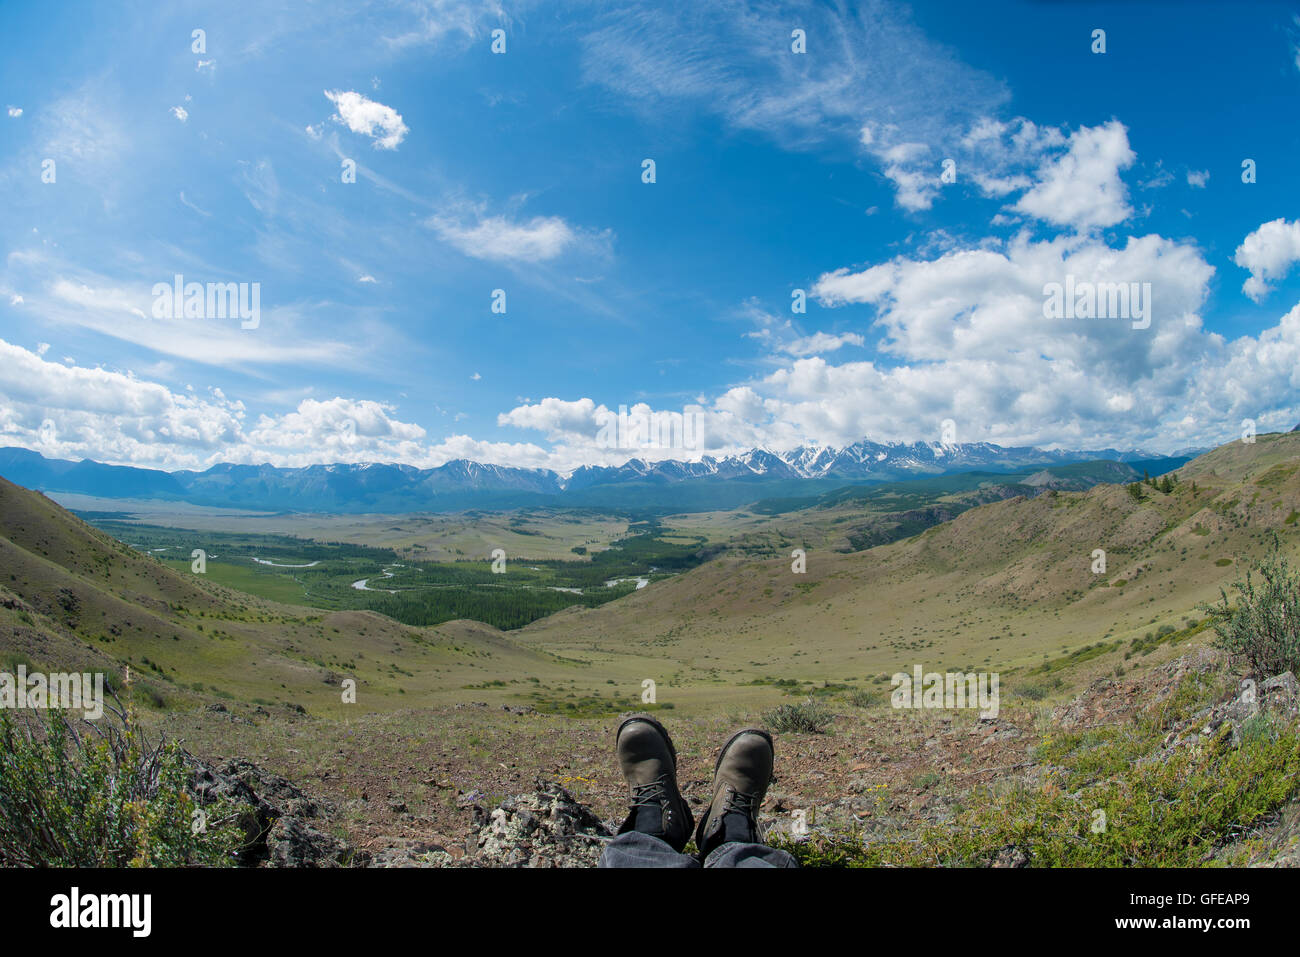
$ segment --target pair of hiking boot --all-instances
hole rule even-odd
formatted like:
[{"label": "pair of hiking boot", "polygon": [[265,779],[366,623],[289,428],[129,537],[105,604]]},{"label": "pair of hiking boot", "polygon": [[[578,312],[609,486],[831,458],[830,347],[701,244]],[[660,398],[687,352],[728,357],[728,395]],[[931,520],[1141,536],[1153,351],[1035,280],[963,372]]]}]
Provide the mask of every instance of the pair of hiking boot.
[{"label": "pair of hiking boot", "polygon": [[[658,837],[680,853],[692,835],[693,814],[677,788],[675,747],[663,726],[650,716],[635,715],[622,722],[616,734],[616,750],[623,775],[631,791],[631,811],[617,833],[636,831]],[[720,845],[730,842],[758,843],[760,837],[756,817],[771,778],[774,761],[772,737],[765,731],[747,728],[733,735],[723,748],[715,765],[712,799],[693,833],[700,861]]]}]

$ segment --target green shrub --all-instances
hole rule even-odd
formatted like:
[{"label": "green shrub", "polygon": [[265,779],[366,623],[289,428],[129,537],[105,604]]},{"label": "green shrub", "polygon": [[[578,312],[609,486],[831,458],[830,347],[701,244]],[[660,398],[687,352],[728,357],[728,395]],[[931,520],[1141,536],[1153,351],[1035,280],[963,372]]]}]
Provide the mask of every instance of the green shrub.
[{"label": "green shrub", "polygon": [[847,697],[848,702],[853,706],[861,708],[868,708],[874,705],[880,698],[870,690],[862,689],[850,691]]},{"label": "green shrub", "polygon": [[1230,603],[1227,592],[1222,590],[1220,604],[1199,606],[1209,614],[1217,636],[1216,645],[1244,662],[1256,677],[1270,677],[1285,671],[1300,671],[1300,578],[1280,551],[1276,540],[1273,549],[1262,559],[1253,561],[1244,578],[1231,586],[1239,599],[1235,607]]},{"label": "green shrub", "polygon": [[16,721],[8,712],[0,713],[0,866],[85,867],[229,865],[244,838],[234,806],[221,803],[204,808],[205,819],[194,815],[197,806],[189,791],[191,776],[183,751],[176,743],[149,745],[127,712],[109,712],[97,723],[73,722],[57,711],[48,711],[41,720]]},{"label": "green shrub", "polygon": [[833,723],[834,713],[821,703],[810,698],[804,702],[796,704],[783,704],[772,710],[765,712],[762,716],[766,725],[771,731],[779,733],[822,733]]},{"label": "green shrub", "polygon": [[[1231,697],[1235,686],[1224,676],[1193,675],[1180,684],[1173,695],[1135,723],[1079,730],[1055,731],[1038,743],[1033,758],[1053,766],[1044,779],[1005,787],[979,786],[963,797],[951,820],[921,826],[917,832],[864,839],[858,831],[834,835],[817,834],[803,842],[776,840],[805,866],[988,866],[1008,845],[1024,851],[1031,866],[1104,867],[1203,867],[1218,847],[1267,820],[1296,795],[1300,769],[1300,736],[1292,726],[1260,716],[1245,725],[1240,746],[1233,749],[1223,733],[1198,748],[1181,748],[1165,755],[1159,749],[1169,727],[1199,711],[1206,703]],[[1138,760],[1159,753],[1160,761]]]}]

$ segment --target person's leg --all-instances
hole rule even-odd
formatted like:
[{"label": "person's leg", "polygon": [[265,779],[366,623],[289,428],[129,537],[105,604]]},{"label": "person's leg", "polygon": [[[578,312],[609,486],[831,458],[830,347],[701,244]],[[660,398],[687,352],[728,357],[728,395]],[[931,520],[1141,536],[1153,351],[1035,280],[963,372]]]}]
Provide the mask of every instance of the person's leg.
[{"label": "person's leg", "polygon": [[679,852],[659,837],[636,831],[619,834],[603,851],[597,866],[604,868],[697,868],[701,866],[696,858]]},{"label": "person's leg", "polygon": [[681,853],[691,835],[694,817],[681,795],[676,780],[676,752],[668,733],[659,722],[648,716],[636,715],[625,720],[616,731],[616,753],[631,795],[630,810],[616,837],[601,855],[599,867],[698,867],[700,862]]},{"label": "person's leg", "polygon": [[797,862],[787,852],[762,845],[757,822],[757,812],[764,799],[774,765],[774,747],[769,733],[756,729],[746,729],[735,734],[723,748],[715,766],[712,802],[701,819],[694,839],[705,867],[798,867]]},{"label": "person's leg", "polygon": [[796,868],[800,865],[787,851],[757,843],[728,842],[722,844],[706,856],[703,866],[707,868],[746,868],[750,867],[765,868]]}]

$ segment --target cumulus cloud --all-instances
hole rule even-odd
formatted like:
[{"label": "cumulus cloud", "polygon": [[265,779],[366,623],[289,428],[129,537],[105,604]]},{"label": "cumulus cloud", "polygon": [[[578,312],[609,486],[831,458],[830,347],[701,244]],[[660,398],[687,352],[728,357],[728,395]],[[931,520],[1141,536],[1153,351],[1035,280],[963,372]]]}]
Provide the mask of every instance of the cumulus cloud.
[{"label": "cumulus cloud", "polygon": [[351,131],[371,137],[375,148],[393,150],[401,143],[409,131],[400,114],[390,107],[372,100],[354,91],[327,91],[323,94],[336,105],[335,120],[347,126]]},{"label": "cumulus cloud", "polygon": [[170,109],[170,111],[180,122],[185,123],[188,118],[188,111],[183,107],[179,106],[175,106]]},{"label": "cumulus cloud", "polygon": [[597,413],[607,411],[604,406],[598,406],[589,397],[571,402],[551,397],[534,404],[522,405],[498,416],[498,425],[542,431],[552,441],[588,434],[594,435],[597,428]]},{"label": "cumulus cloud", "polygon": [[17,118],[23,116],[23,110],[22,108],[11,105],[7,107],[7,113],[10,118]]},{"label": "cumulus cloud", "polygon": [[1195,171],[1197,170],[1188,170],[1187,175],[1187,181],[1189,185],[1195,188],[1205,188],[1210,177],[1210,172],[1207,170]]},{"label": "cumulus cloud", "polygon": [[1038,171],[1037,183],[1015,203],[1015,209],[1059,226],[1067,226],[1082,230],[1116,225],[1133,214],[1127,200],[1127,190],[1118,173],[1133,163],[1135,155],[1129,146],[1126,129],[1118,121],[1112,121],[1100,127],[1084,127],[1071,134],[1066,155],[1052,159]]},{"label": "cumulus cloud", "polygon": [[1264,224],[1249,234],[1235,252],[1234,259],[1235,264],[1250,271],[1251,275],[1243,284],[1243,292],[1253,300],[1259,303],[1271,289],[1269,282],[1283,277],[1300,258],[1300,220],[1292,222],[1280,218]]},{"label": "cumulus cloud", "polygon": [[[1090,237],[1072,236],[1036,242],[1023,233],[1002,249],[964,248],[925,261],[901,257],[857,271],[840,269],[821,276],[813,292],[825,306],[868,305],[885,335],[880,351],[894,360],[887,366],[865,361],[834,366],[819,358],[802,359],[754,386],[773,422],[784,422],[792,434],[814,434],[836,442],[862,435],[902,439],[934,433],[936,423],[949,416],[963,425],[963,436],[1007,444],[1050,444],[1084,447],[1159,445],[1166,450],[1226,437],[1243,416],[1279,424],[1300,414],[1300,310],[1294,310],[1264,334],[1228,342],[1203,328],[1200,313],[1214,271],[1195,246],[1155,236],[1131,237],[1119,248]],[[1064,282],[1069,275],[1077,282],[1150,282],[1152,323],[1146,330],[1117,319],[1052,320],[1044,318],[1044,285]]]},{"label": "cumulus cloud", "polygon": [[128,374],[47,361],[41,355],[0,340],[0,441],[35,449],[48,456],[145,464],[193,465],[207,457],[227,454],[238,441],[242,404],[213,396],[204,399],[172,393],[162,385],[141,381]]},{"label": "cumulus cloud", "polygon": [[176,392],[161,384],[142,380],[131,373],[79,366],[69,359],[62,364],[43,359],[44,348],[33,352],[0,339],[0,444],[22,445],[52,457],[94,460],[171,469],[204,468],[219,462],[269,463],[289,467],[322,462],[393,461],[440,464],[437,447],[430,447],[423,427],[397,419],[391,406],[374,401],[337,397],[327,400],[304,399],[293,411],[279,415],[261,415],[251,422],[244,405],[215,388],[202,395],[191,390]]},{"label": "cumulus cloud", "polygon": [[[822,276],[814,291],[825,306],[871,305],[885,334],[885,360],[833,363],[823,356],[798,357],[768,373],[683,409],[631,405],[631,411],[695,411],[701,416],[701,442],[691,450],[635,452],[638,457],[700,458],[759,446],[782,450],[805,444],[846,445],[860,440],[907,441],[939,435],[943,419],[955,419],[961,440],[1078,448],[1152,448],[1161,451],[1229,439],[1246,416],[1276,428],[1291,425],[1300,413],[1300,305],[1259,336],[1228,341],[1203,329],[1199,313],[1214,271],[1195,248],[1157,236],[1136,237],[1117,249],[1087,237],[1034,242],[1022,235],[1005,250],[958,249],[931,260],[898,259],[857,272],[839,271]],[[608,407],[587,397],[569,400],[552,397],[513,409],[499,417],[498,424],[536,431],[553,444],[553,462],[617,464],[618,459],[594,439]],[[1154,320],[1146,330],[1112,319],[1046,320],[1043,313],[1043,286],[1069,273],[1084,281],[1150,281]]]},{"label": "cumulus cloud", "polygon": [[[587,397],[569,400],[551,397],[522,405],[498,417],[499,425],[535,431],[552,444],[546,463],[561,472],[578,464],[620,464],[629,457],[690,459],[731,454],[759,446],[779,450],[810,444],[842,446],[868,438],[879,442],[938,438],[945,418],[957,421],[959,440],[1081,449],[1146,448],[1159,452],[1231,439],[1243,418],[1256,419],[1262,429],[1289,428],[1300,415],[1300,304],[1259,335],[1230,341],[1203,329],[1197,311],[1213,272],[1195,250],[1159,237],[1142,237],[1115,251],[1094,242],[1023,244],[1003,254],[966,250],[925,262],[898,261],[856,283],[854,273],[823,276],[826,305],[872,301],[891,339],[890,361],[854,361],[836,365],[821,356],[799,357],[755,379],[680,408],[629,402],[629,413],[691,413],[699,416],[699,441],[690,449],[611,450],[597,441],[602,418],[617,409]],[[1143,269],[1152,282],[1157,318],[1145,331],[1108,320],[1047,321],[1042,316],[1042,282],[1064,268],[1095,279]]]}]

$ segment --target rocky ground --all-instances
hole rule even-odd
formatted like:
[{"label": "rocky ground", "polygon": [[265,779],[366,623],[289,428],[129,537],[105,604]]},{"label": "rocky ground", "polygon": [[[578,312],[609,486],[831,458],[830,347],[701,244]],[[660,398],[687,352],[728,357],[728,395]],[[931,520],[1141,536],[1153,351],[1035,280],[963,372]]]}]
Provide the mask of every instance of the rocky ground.
[{"label": "rocky ground", "polygon": [[[578,722],[512,709],[466,704],[424,717],[438,732],[429,734],[412,750],[403,750],[397,729],[383,724],[354,730],[376,760],[340,763],[305,775],[323,794],[319,798],[245,760],[200,765],[195,777],[201,802],[219,796],[243,802],[255,811],[259,834],[242,863],[261,866],[500,867],[592,866],[625,813],[623,786],[610,750],[618,720]],[[953,806],[976,784],[1000,788],[1040,782],[1048,770],[1033,757],[1045,733],[1131,721],[1140,713],[1161,708],[1188,675],[1202,674],[1223,684],[1222,701],[1170,727],[1161,749],[1146,761],[1226,735],[1234,744],[1261,713],[1295,724],[1300,714],[1300,686],[1290,672],[1245,689],[1225,674],[1219,654],[1202,648],[1126,677],[1100,677],[1074,699],[1056,708],[1004,707],[996,720],[982,720],[972,714],[895,711],[886,706],[840,714],[828,734],[776,734],[777,770],[760,818],[768,834],[792,840],[850,832],[867,841],[908,833],[951,816]],[[682,792],[697,811],[707,802],[715,750],[742,720],[678,720],[661,714],[678,744]],[[1294,801],[1272,820],[1248,834],[1252,862],[1276,867],[1300,864],[1300,804]],[[994,866],[1018,866],[1024,858],[1011,849]]]}]

